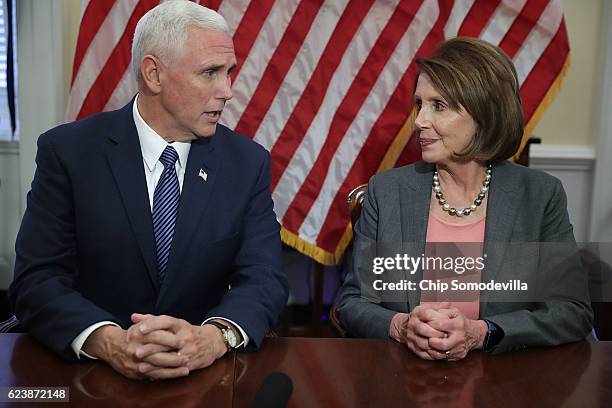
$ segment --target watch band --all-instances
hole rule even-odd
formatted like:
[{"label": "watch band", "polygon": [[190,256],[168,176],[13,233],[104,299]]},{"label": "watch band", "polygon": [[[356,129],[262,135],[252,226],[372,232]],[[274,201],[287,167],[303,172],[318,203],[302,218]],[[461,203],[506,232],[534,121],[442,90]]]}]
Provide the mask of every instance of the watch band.
[{"label": "watch band", "polygon": [[210,320],[205,323],[205,324],[209,324],[214,326],[220,329],[221,330],[223,339],[227,349],[227,351],[231,351],[233,348],[230,344],[228,337],[227,331],[232,330],[231,327],[230,327],[219,322],[218,321]]},{"label": "watch band", "polygon": [[496,324],[485,319],[484,321],[487,323],[488,329],[483,343],[483,347],[484,351],[488,352],[492,351],[493,347],[497,345],[501,341],[504,336],[504,331],[498,326]]}]

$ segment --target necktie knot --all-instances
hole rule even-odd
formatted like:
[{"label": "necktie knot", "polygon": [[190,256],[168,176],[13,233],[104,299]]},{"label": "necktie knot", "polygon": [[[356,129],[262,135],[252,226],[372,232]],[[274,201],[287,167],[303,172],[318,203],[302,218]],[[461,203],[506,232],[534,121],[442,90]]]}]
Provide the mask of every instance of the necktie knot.
[{"label": "necktie knot", "polygon": [[174,166],[178,158],[178,154],[175,149],[171,146],[167,146],[162,153],[159,159],[159,160],[164,166],[164,168],[168,168],[168,166]]}]

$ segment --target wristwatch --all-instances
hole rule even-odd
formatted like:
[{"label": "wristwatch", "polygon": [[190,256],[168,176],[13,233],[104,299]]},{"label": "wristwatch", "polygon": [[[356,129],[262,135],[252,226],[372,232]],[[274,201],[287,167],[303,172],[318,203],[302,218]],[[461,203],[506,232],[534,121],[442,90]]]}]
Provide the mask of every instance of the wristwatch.
[{"label": "wristwatch", "polygon": [[215,326],[220,329],[222,333],[223,339],[228,351],[230,351],[238,347],[238,337],[234,330],[228,325],[226,325],[218,321],[211,320],[205,323]]},{"label": "wristwatch", "polygon": [[498,344],[502,340],[504,336],[504,332],[499,326],[494,323],[487,320],[483,320],[487,323],[488,329],[484,340],[483,347],[484,351],[488,352],[492,351],[493,347]]}]

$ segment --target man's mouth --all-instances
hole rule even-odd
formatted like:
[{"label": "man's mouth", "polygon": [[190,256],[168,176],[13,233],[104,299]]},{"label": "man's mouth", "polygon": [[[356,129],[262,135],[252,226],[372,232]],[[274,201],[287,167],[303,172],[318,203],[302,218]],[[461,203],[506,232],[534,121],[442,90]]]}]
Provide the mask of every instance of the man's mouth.
[{"label": "man's mouth", "polygon": [[218,111],[213,111],[205,112],[205,116],[206,116],[208,120],[213,121],[218,121],[220,117],[222,111],[220,110],[216,110]]}]

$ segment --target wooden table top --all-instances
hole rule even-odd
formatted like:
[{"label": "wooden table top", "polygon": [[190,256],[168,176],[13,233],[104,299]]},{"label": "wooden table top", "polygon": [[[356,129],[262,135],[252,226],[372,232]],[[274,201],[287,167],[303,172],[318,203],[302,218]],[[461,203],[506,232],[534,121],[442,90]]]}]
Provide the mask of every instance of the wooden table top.
[{"label": "wooden table top", "polygon": [[4,334],[0,336],[0,386],[69,386],[71,406],[190,407],[195,406],[230,407],[246,407],[250,405],[263,381],[271,372],[284,372],[292,378],[294,388],[289,407],[373,407],[406,406],[557,407],[561,406],[600,407],[612,406],[612,342],[583,342],[551,348],[545,348],[495,355],[473,351],[465,360],[456,362],[434,362],[420,360],[402,345],[389,340],[306,338],[266,338],[260,351],[255,353],[230,353],[208,368],[191,373],[189,377],[170,381],[149,382],[125,379],[102,362],[67,363],[53,354],[28,335]]}]

